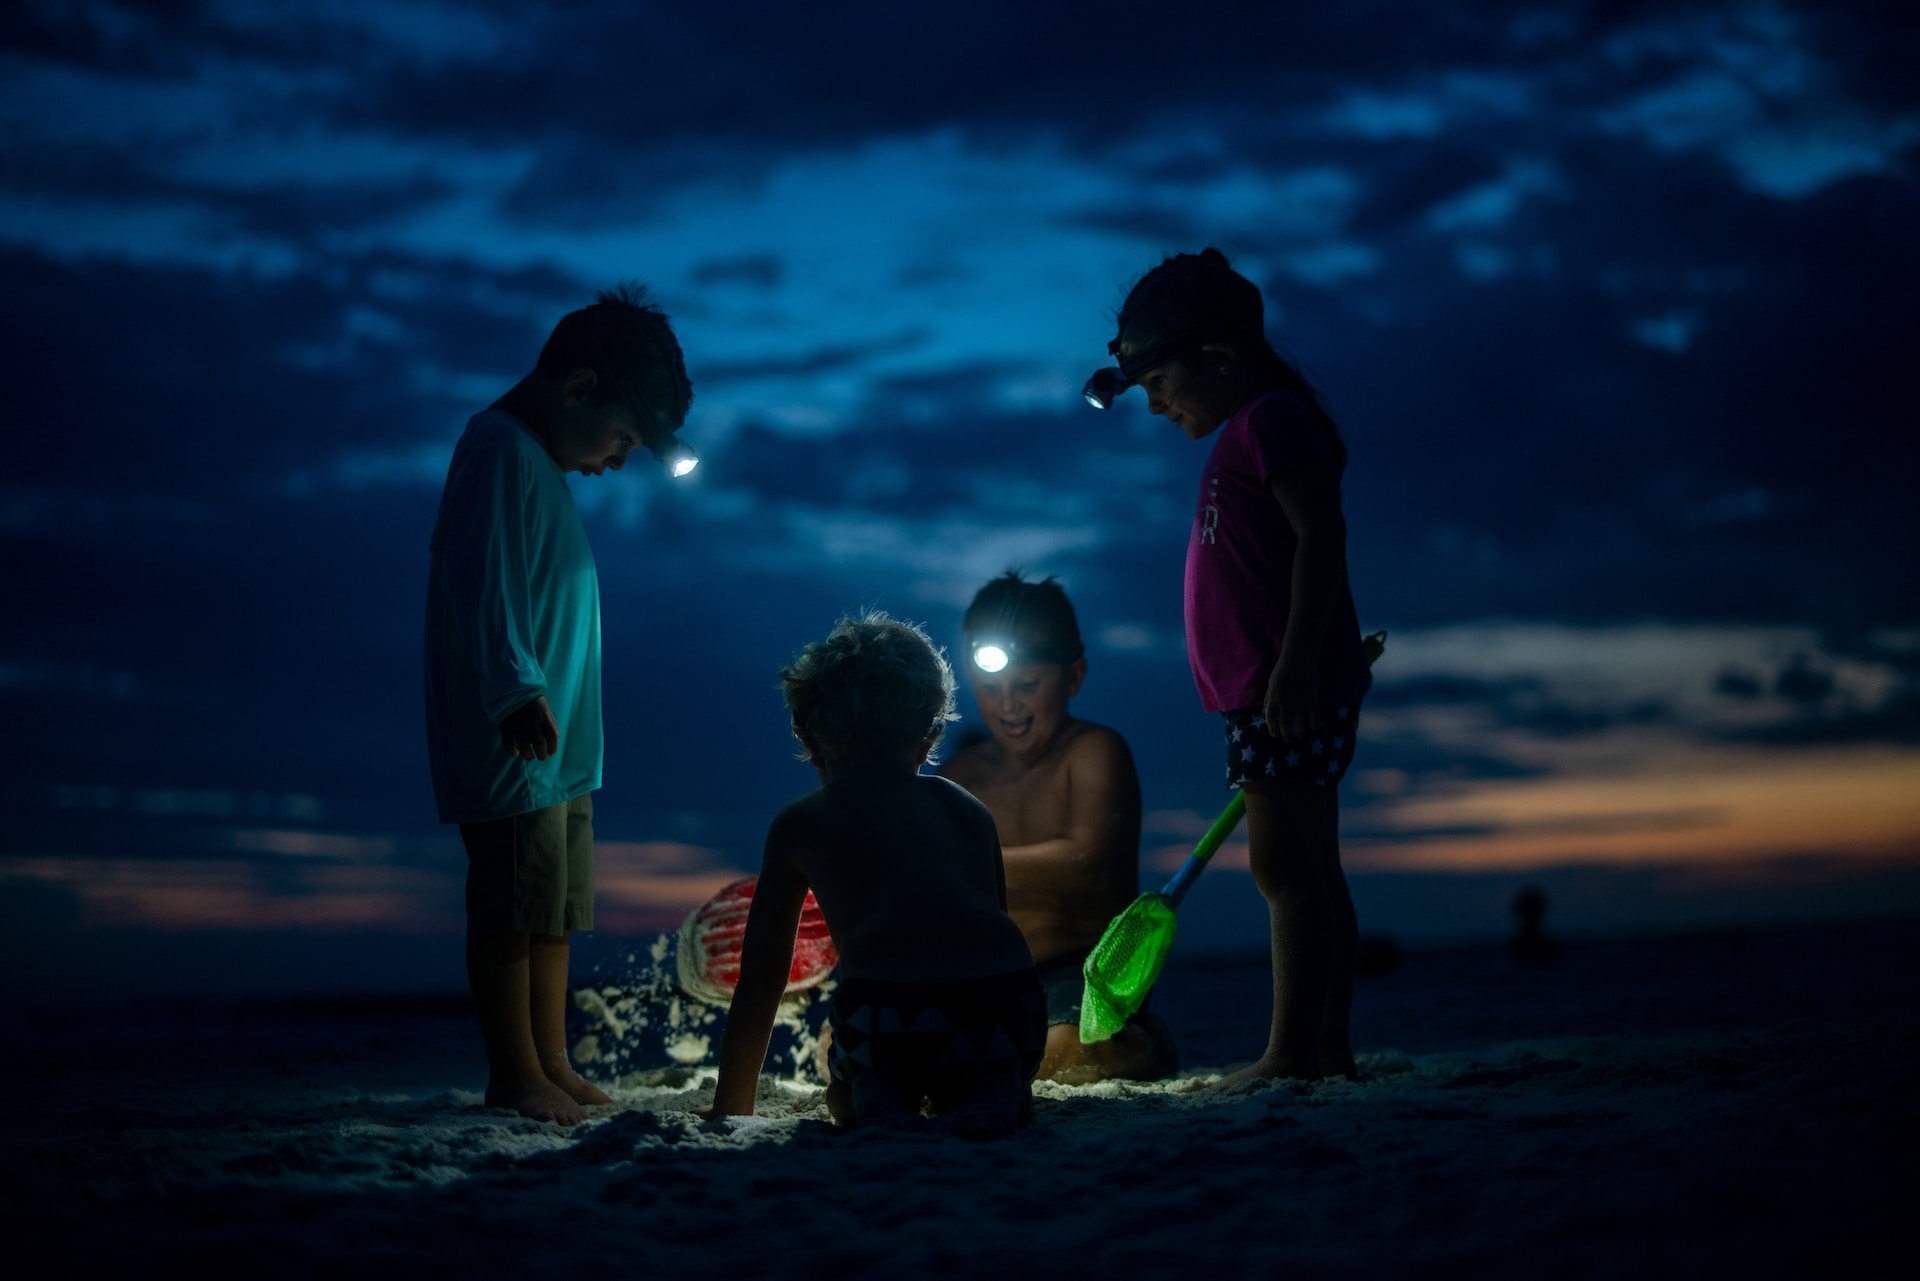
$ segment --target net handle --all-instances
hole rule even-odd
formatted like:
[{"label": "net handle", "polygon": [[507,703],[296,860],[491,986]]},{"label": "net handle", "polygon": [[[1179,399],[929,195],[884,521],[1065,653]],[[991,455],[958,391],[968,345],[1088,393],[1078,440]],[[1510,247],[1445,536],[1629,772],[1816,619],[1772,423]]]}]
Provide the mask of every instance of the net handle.
[{"label": "net handle", "polygon": [[1212,857],[1238,824],[1244,814],[1246,805],[1244,792],[1236,788],[1232,797],[1176,874],[1161,891],[1176,907]]}]

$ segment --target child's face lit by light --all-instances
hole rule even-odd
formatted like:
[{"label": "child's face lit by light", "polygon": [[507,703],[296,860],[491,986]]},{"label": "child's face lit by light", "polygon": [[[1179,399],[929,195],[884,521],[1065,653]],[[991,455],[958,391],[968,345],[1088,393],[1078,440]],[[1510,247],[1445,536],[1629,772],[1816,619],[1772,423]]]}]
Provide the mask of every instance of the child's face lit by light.
[{"label": "child's face lit by light", "polygon": [[565,388],[561,407],[552,419],[547,441],[548,451],[563,470],[596,477],[609,469],[619,471],[642,439],[635,409],[617,398],[595,403],[595,380],[591,371],[581,370],[570,376]]},{"label": "child's face lit by light", "polygon": [[994,741],[1011,756],[1025,761],[1039,757],[1052,745],[1068,718],[1068,700],[1078,692],[1086,668],[1084,658],[1071,663],[1014,663],[992,674],[970,664],[970,681],[978,709]]},{"label": "child's face lit by light", "polygon": [[640,440],[634,412],[624,404],[611,403],[595,407],[570,421],[572,432],[556,432],[554,453],[563,470],[598,476],[609,470],[620,470]]},{"label": "child's face lit by light", "polygon": [[1227,420],[1238,406],[1232,389],[1225,386],[1225,378],[1210,376],[1215,372],[1204,353],[1196,357],[1170,361],[1145,373],[1136,381],[1147,397],[1149,411],[1177,424],[1190,439],[1204,438]]}]

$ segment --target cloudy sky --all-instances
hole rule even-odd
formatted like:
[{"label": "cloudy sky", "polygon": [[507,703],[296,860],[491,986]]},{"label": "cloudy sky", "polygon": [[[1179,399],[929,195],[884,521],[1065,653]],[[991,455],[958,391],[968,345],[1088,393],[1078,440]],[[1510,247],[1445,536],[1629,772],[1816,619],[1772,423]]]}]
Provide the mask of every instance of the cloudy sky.
[{"label": "cloudy sky", "polygon": [[[0,435],[0,692],[10,724],[0,875],[5,920],[64,932],[427,931],[458,927],[460,854],[433,822],[420,722],[419,637],[426,544],[448,456],[465,420],[525,372],[555,319],[621,278],[650,283],[680,329],[697,395],[687,432],[707,461],[687,483],[646,467],[574,484],[600,563],[608,672],[602,912],[621,929],[658,927],[756,856],[767,816],[811,779],[791,758],[773,673],[844,610],[877,603],[952,642],[972,590],[1010,564],[1063,578],[1089,632],[1091,672],[1079,710],[1129,736],[1146,782],[1149,867],[1168,863],[1220,802],[1218,730],[1192,694],[1180,626],[1180,565],[1204,452],[1131,399],[1104,416],[1077,401],[1127,284],[1166,253],[1218,244],[1266,291],[1270,329],[1319,381],[1348,438],[1352,575],[1363,626],[1392,631],[1346,801],[1347,852],[1376,925],[1413,936],[1495,931],[1515,878],[1579,878],[1561,919],[1633,926],[1744,885],[1841,908],[1885,907],[1888,871],[1920,862],[1920,594],[1915,565],[1920,257],[1920,15],[1902,3],[1474,3],[1227,6],[815,4],[25,3],[0,17],[0,308],[9,427]],[[1470,922],[1405,887],[1482,884]]]}]

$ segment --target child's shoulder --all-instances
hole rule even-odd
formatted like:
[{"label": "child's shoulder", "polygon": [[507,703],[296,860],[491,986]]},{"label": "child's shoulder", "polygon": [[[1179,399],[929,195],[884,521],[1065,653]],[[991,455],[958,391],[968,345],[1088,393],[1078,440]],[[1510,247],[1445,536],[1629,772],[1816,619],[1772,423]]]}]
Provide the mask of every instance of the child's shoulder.
[{"label": "child's shoulder", "polygon": [[798,830],[821,823],[834,812],[834,800],[827,787],[820,787],[796,797],[780,809],[773,820],[773,827],[782,830]]},{"label": "child's shoulder", "polygon": [[1076,717],[1072,723],[1074,734],[1071,745],[1074,751],[1085,753],[1129,752],[1128,744],[1123,735],[1113,728],[1100,723]]},{"label": "child's shoulder", "polygon": [[855,778],[830,783],[800,796],[787,804],[775,818],[776,825],[796,829],[836,822],[843,816],[875,808],[897,808],[903,804],[965,810],[984,809],[980,802],[960,784],[935,774],[917,774],[902,778],[881,780]]},{"label": "child's shoulder", "polygon": [[1254,434],[1318,429],[1313,409],[1298,395],[1288,390],[1278,389],[1262,395],[1247,405],[1236,417],[1241,420],[1245,431]]},{"label": "child's shoulder", "polygon": [[984,804],[960,783],[951,778],[936,774],[916,775],[916,782],[923,792],[938,804],[968,812],[987,812]]},{"label": "child's shoulder", "polygon": [[531,456],[536,453],[544,453],[544,447],[528,426],[510,413],[496,407],[491,407],[472,416],[468,421],[461,442],[465,447],[516,456]]},{"label": "child's shoulder", "polygon": [[1290,391],[1276,390],[1257,399],[1235,415],[1233,428],[1223,434],[1223,448],[1234,450],[1243,463],[1264,475],[1291,466],[1337,463],[1323,420],[1305,400]]},{"label": "child's shoulder", "polygon": [[900,796],[928,822],[949,823],[983,819],[989,826],[992,822],[990,813],[971,791],[955,780],[933,773],[917,773],[900,780],[905,785]]},{"label": "child's shoulder", "polygon": [[1127,741],[1116,729],[1094,722],[1076,718],[1071,725],[1071,736],[1065,746],[1071,764],[1076,771],[1089,769],[1106,772],[1133,768],[1131,752]]},{"label": "child's shoulder", "polygon": [[546,457],[544,445],[521,420],[497,408],[489,408],[471,417],[455,447],[453,465],[450,474],[464,476],[467,484],[482,483],[480,478],[501,475],[522,475],[538,471],[541,460]]},{"label": "child's shoulder", "polygon": [[937,815],[934,822],[965,833],[968,840],[998,844],[998,829],[991,812],[974,794],[955,780],[934,774],[916,775],[916,784],[927,801],[930,817]]}]

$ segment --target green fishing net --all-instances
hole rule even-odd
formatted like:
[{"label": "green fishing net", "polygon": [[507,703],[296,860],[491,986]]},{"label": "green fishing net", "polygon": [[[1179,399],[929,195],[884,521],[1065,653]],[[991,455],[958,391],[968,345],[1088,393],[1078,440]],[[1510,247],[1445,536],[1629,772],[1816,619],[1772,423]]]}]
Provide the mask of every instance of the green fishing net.
[{"label": "green fishing net", "polygon": [[1085,985],[1080,1022],[1080,1038],[1086,1044],[1113,1037],[1139,1009],[1162,970],[1174,940],[1176,921],[1174,907],[1164,895],[1144,894],[1113,920],[1083,965]]}]

